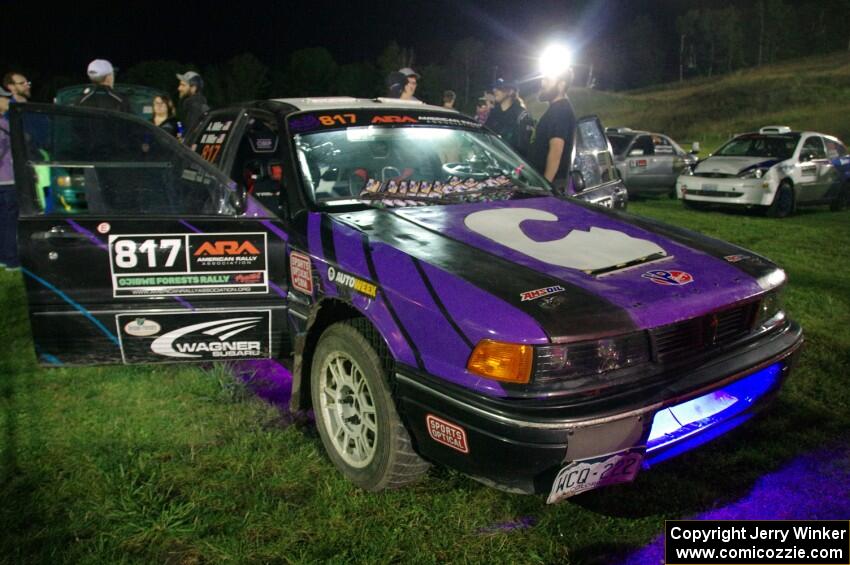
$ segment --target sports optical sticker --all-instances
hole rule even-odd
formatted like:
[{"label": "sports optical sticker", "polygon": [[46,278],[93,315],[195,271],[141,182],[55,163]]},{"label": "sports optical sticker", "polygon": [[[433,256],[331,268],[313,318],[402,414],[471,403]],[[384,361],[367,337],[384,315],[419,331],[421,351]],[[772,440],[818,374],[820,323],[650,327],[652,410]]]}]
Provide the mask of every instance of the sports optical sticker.
[{"label": "sports optical sticker", "polygon": [[142,312],[115,315],[123,361],[127,363],[149,363],[183,361],[200,361],[266,358],[270,357],[271,329],[271,310],[232,310],[228,311],[204,311],[168,313]]},{"label": "sports optical sticker", "polygon": [[114,297],[243,294],[268,293],[267,233],[219,233],[215,234],[153,234],[109,235],[110,265]]}]

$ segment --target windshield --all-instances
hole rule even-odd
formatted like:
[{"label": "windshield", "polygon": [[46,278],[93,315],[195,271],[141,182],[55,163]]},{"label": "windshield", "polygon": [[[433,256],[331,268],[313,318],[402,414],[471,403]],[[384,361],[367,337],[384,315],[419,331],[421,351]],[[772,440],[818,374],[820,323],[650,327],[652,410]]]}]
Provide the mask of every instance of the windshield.
[{"label": "windshield", "polygon": [[624,153],[629,144],[634,137],[634,135],[608,133],[607,136],[611,144],[614,155],[618,155]]},{"label": "windshield", "polygon": [[366,126],[294,135],[294,140],[301,174],[312,202],[325,206],[333,206],[369,203],[385,206],[410,206],[487,199],[506,199],[517,193],[550,194],[548,184],[497,137],[486,132],[458,128],[431,126],[409,126],[401,127]]},{"label": "windshield", "polygon": [[736,137],[718,150],[714,155],[719,156],[732,156],[763,157],[784,160],[791,158],[793,154],[799,139],[799,134],[777,135],[750,134]]}]

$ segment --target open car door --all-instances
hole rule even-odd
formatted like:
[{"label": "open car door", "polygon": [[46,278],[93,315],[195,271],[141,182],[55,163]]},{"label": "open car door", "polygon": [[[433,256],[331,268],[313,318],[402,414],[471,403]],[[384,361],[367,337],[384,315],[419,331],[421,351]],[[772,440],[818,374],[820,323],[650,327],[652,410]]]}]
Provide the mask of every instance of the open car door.
[{"label": "open car door", "polygon": [[19,243],[34,342],[40,362],[51,364],[136,363],[227,360],[277,357],[287,336],[286,305],[287,288],[286,235],[277,217],[251,199],[246,199],[222,173],[161,129],[133,116],[110,111],[30,104],[13,106],[10,117],[15,172],[20,201]]},{"label": "open car door", "polygon": [[612,151],[601,122],[596,115],[582,117],[577,122],[574,141],[573,173],[581,173],[572,178],[581,178],[580,186],[572,186],[577,198],[605,207],[623,209],[627,206],[627,192],[617,171],[614,163]]}]

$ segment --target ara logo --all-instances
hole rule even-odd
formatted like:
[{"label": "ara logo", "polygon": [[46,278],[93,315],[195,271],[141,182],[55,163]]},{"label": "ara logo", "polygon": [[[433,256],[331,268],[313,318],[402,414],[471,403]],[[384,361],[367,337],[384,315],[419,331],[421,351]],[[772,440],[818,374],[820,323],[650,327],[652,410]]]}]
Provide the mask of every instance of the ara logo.
[{"label": "ara logo", "polygon": [[253,330],[266,318],[259,316],[229,318],[189,325],[168,332],[154,340],[150,345],[152,352],[163,356],[182,359],[257,357],[262,356],[263,344],[256,336],[257,332],[252,332],[253,339],[233,339],[249,331]]},{"label": "ara logo", "polygon": [[667,286],[682,286],[693,282],[694,278],[692,275],[686,272],[673,270],[669,271],[665,270],[653,270],[643,274],[642,277],[648,279],[654,283]]},{"label": "ara logo", "polygon": [[374,116],[371,121],[372,124],[383,123],[418,123],[417,120],[412,117],[408,116],[386,115],[382,116]]},{"label": "ara logo", "polygon": [[260,251],[249,241],[240,242],[232,240],[225,240],[223,241],[206,241],[194,252],[194,256],[226,256],[249,255],[259,255]]}]

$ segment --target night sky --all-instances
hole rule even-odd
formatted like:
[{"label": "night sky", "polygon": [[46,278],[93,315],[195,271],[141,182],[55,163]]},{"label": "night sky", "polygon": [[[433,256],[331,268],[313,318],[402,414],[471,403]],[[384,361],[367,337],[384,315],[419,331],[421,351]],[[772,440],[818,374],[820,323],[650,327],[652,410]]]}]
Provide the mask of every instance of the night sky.
[{"label": "night sky", "polygon": [[676,0],[513,1],[466,2],[453,0],[399,2],[233,2],[228,10],[218,3],[174,2],[92,4],[68,1],[58,8],[37,2],[4,2],[2,6],[4,25],[1,67],[15,66],[32,75],[59,74],[84,76],[85,67],[92,58],[107,58],[120,68],[127,68],[142,60],[169,59],[200,65],[221,62],[234,55],[250,51],[272,67],[285,65],[291,52],[302,47],[327,47],[340,64],[375,59],[391,40],[415,50],[417,64],[438,63],[446,56],[449,42],[468,37],[476,38],[504,53],[506,68],[522,67],[550,37],[570,37],[578,44],[591,45],[617,40],[617,32],[636,14],[652,14],[662,28],[672,30],[673,18],[666,9]]}]

